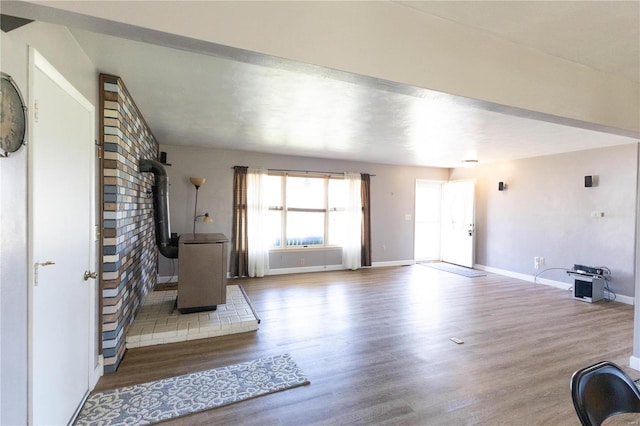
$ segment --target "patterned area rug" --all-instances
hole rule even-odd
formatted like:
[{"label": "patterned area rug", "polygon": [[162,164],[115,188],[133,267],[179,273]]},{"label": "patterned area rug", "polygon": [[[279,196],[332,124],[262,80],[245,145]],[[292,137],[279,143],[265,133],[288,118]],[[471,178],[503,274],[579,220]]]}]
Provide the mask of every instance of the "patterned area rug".
[{"label": "patterned area rug", "polygon": [[477,277],[486,276],[486,274],[482,272],[472,269],[444,262],[420,262],[420,264],[426,266],[437,269],[456,274],[461,275],[468,277]]},{"label": "patterned area rug", "polygon": [[311,383],[288,354],[283,354],[234,365],[106,391],[94,393],[87,399],[74,425],[145,425],[213,408]]}]

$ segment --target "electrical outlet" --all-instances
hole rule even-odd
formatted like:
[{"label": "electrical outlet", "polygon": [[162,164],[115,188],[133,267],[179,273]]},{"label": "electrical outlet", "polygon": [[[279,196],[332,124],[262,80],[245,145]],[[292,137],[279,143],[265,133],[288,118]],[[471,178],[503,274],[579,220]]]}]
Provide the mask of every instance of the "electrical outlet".
[{"label": "electrical outlet", "polygon": [[539,265],[541,266],[545,264],[545,258],[543,257],[539,257]]},{"label": "electrical outlet", "polygon": [[300,259],[300,264],[303,265],[305,265],[305,259],[303,258]]},{"label": "electrical outlet", "polygon": [[540,258],[536,256],[535,258],[534,256],[534,269],[538,270],[540,266]]}]

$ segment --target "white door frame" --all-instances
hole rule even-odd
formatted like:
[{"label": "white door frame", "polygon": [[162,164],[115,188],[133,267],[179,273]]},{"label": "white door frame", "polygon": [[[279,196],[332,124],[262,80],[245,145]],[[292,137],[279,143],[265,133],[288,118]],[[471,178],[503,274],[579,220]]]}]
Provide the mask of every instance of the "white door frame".
[{"label": "white door frame", "polygon": [[[34,215],[33,207],[34,203],[33,178],[33,134],[31,130],[28,134],[28,166],[27,179],[28,183],[27,192],[28,211],[27,215],[28,225],[28,378],[28,420],[31,424],[33,420],[33,350],[34,326],[33,322],[34,314],[34,257],[33,247]],[[29,47],[29,100],[28,117],[31,128],[35,121],[34,76],[37,68],[41,71],[88,111],[92,121],[90,126],[92,134],[91,140],[95,140],[95,107],[74,87],[34,48]],[[90,285],[88,305],[89,309],[89,340],[87,344],[89,348],[88,390],[92,390],[103,372],[102,357],[98,356],[97,321],[98,281],[94,280]],[[96,234],[95,207],[95,186],[96,178],[95,161],[91,161],[89,174],[90,184],[90,199],[94,201],[89,205],[90,213],[90,228],[87,232],[88,239],[87,244],[91,247],[89,264],[94,266],[93,271],[97,270],[95,245]]]}]

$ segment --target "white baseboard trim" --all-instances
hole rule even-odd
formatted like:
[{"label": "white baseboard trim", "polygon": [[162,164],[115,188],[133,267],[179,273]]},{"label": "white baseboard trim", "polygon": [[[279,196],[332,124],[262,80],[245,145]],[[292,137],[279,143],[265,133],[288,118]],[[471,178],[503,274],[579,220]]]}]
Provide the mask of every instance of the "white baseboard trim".
[{"label": "white baseboard trim", "polygon": [[640,358],[637,357],[632,355],[629,360],[629,367],[633,369],[638,370],[640,371]]},{"label": "white baseboard trim", "polygon": [[172,275],[174,276],[158,276],[157,279],[157,283],[161,284],[165,283],[169,283],[178,282],[178,276],[176,275]]},{"label": "white baseboard trim", "polygon": [[[319,266],[298,267],[288,268],[283,268],[271,269],[264,275],[280,275],[300,273],[331,271],[346,270],[343,265],[321,265]],[[415,261],[411,260],[403,260],[399,261],[379,262],[373,263],[371,267],[406,266],[415,264]],[[362,267],[362,269],[368,268],[370,267]]]},{"label": "white baseboard trim", "polygon": [[[614,300],[618,302],[630,305],[634,305],[635,303],[635,299],[631,297],[623,295],[617,294],[616,294]],[[605,289],[605,293],[607,293],[606,291]]]},{"label": "white baseboard trim", "polygon": [[[531,275],[523,274],[501,269],[478,264],[475,264],[473,268],[481,270],[530,282],[552,286],[564,290],[570,290],[573,284],[548,279],[537,277]],[[615,301],[630,305],[634,305],[634,298],[627,296],[616,294]],[[611,297],[606,290],[604,291],[610,297]]]},{"label": "white baseboard trim", "polygon": [[297,267],[293,268],[285,268],[271,269],[264,274],[266,275],[279,275],[301,273],[318,272],[327,271],[346,270],[342,265],[322,265],[320,266]]},{"label": "white baseboard trim", "polygon": [[381,267],[400,266],[405,266],[414,265],[416,262],[413,260],[401,260],[397,261],[375,262],[372,263],[372,267]]},{"label": "white baseboard trim", "polygon": [[536,277],[532,275],[529,275],[510,271],[478,264],[475,264],[473,268],[493,273],[534,283],[538,283],[547,285],[567,290],[571,288],[571,284],[566,283],[558,281]]}]

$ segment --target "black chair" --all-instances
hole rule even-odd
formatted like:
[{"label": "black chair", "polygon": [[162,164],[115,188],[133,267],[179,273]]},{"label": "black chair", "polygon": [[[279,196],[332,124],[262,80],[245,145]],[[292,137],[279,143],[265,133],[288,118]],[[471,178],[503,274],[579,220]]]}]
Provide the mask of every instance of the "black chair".
[{"label": "black chair", "polygon": [[571,392],[575,409],[582,424],[586,426],[599,426],[606,419],[616,414],[629,413],[640,413],[640,392],[633,381],[614,363],[605,361],[576,371],[571,378]]}]

